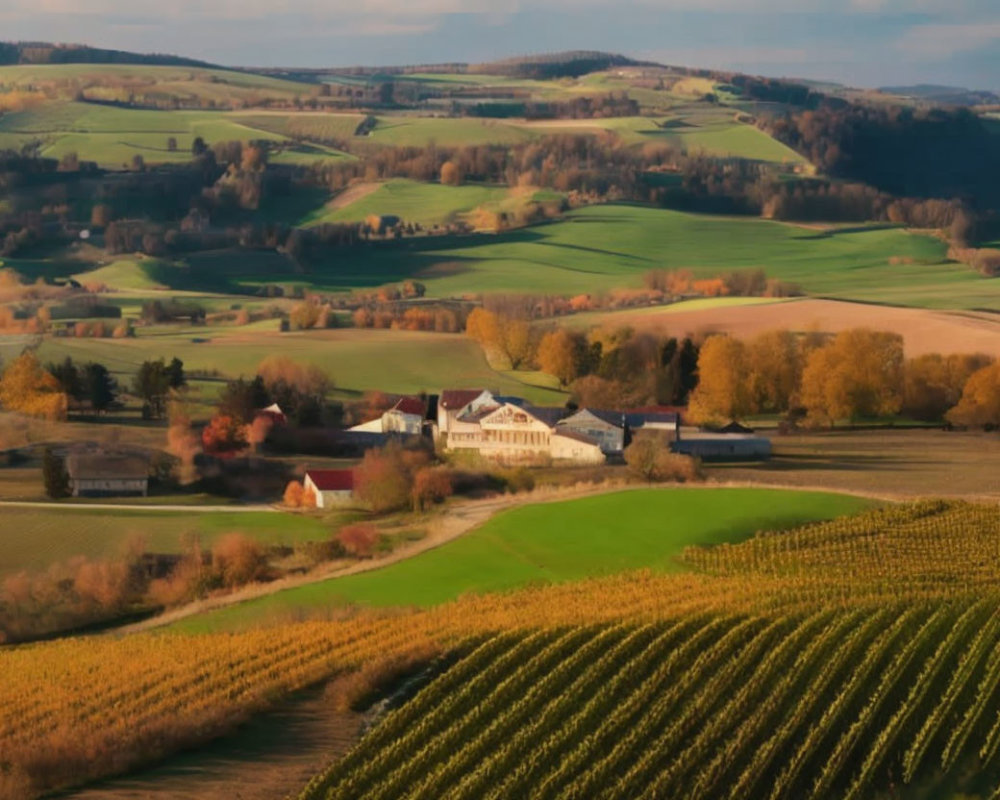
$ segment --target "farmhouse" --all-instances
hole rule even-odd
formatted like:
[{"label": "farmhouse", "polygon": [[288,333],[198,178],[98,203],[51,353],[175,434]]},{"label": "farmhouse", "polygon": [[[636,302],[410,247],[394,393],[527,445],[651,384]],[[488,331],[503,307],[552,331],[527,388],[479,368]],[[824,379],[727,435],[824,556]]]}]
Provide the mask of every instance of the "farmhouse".
[{"label": "farmhouse", "polygon": [[605,460],[599,442],[583,433],[569,429],[560,430],[558,424],[566,412],[560,408],[535,407],[508,399],[501,403],[494,397],[494,403],[473,408],[471,403],[465,407],[471,410],[447,420],[448,429],[441,439],[445,449],[474,451],[482,456],[504,462],[529,462],[547,458],[584,463],[599,463]]},{"label": "farmhouse", "polygon": [[66,459],[66,469],[69,476],[71,495],[78,497],[146,496],[148,492],[149,470],[149,460],[139,455],[122,453],[84,452],[70,454]]},{"label": "farmhouse", "polygon": [[378,418],[352,427],[349,431],[356,432],[394,434],[412,436],[422,434],[427,408],[427,402],[417,397],[408,396],[401,398]]},{"label": "farmhouse", "polygon": [[446,436],[453,428],[454,423],[458,418],[475,412],[483,408],[497,406],[497,400],[490,392],[484,389],[459,389],[455,390],[444,390],[441,394],[438,402],[437,425],[439,435]]},{"label": "farmhouse", "polygon": [[302,485],[306,491],[310,490],[315,494],[317,508],[328,508],[347,505],[353,500],[354,492],[354,474],[352,469],[317,469],[307,471]]}]

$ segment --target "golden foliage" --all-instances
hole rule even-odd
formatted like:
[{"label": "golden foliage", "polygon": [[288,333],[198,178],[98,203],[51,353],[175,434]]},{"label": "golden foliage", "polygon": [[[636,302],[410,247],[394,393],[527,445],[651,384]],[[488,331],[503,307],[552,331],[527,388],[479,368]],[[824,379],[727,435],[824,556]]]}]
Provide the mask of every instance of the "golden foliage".
[{"label": "golden foliage", "polygon": [[34,353],[27,351],[7,365],[0,379],[0,404],[4,409],[50,420],[61,420],[66,418],[68,406],[68,399],[66,394],[60,391],[59,384],[53,376],[43,369]]}]

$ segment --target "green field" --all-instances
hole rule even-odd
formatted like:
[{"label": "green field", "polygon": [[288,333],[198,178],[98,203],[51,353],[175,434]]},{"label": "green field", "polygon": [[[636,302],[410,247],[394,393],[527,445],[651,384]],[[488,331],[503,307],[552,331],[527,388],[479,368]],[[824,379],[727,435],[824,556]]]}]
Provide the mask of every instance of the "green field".
[{"label": "green field", "polygon": [[325,207],[314,212],[300,222],[305,225],[333,222],[363,221],[368,215],[395,216],[407,223],[418,223],[425,227],[448,222],[484,204],[499,203],[508,197],[509,190],[505,187],[470,184],[454,186],[399,179],[387,181],[354,202],[340,208],[332,209]]},{"label": "green field", "polygon": [[[34,141],[42,142],[42,155],[56,159],[75,152],[81,160],[94,161],[106,168],[129,167],[134,156],[139,155],[148,163],[182,163],[191,160],[191,146],[197,136],[210,144],[228,141],[269,140],[276,149],[272,154],[273,163],[305,164],[328,158],[344,158],[344,154],[323,145],[296,142],[282,134],[244,124],[241,117],[224,112],[138,110],[76,102],[49,103],[34,109],[0,116],[0,146],[17,146]],[[177,150],[168,149],[167,138],[175,138]]]},{"label": "green field", "polygon": [[193,632],[240,626],[274,617],[346,604],[424,606],[446,602],[464,593],[497,591],[533,583],[563,581],[648,567],[669,571],[681,569],[675,559],[689,545],[741,541],[760,530],[785,529],[810,521],[850,514],[870,506],[872,502],[845,495],[749,489],[646,489],[599,495],[578,500],[531,505],[502,513],[479,529],[445,545],[379,570],[304,586],[185,621],[178,627]]},{"label": "green field", "polygon": [[[945,244],[933,237],[909,234],[903,229],[872,226],[821,231],[755,218],[707,216],[623,204],[585,207],[572,212],[560,221],[487,237],[414,238],[336,254],[328,265],[318,265],[310,278],[319,287],[333,290],[377,285],[413,277],[425,282],[433,295],[459,295],[484,291],[591,292],[641,284],[641,275],[652,269],[691,268],[698,277],[710,277],[731,269],[763,268],[770,277],[798,283],[809,293],[841,298],[940,308],[1000,308],[1000,281],[987,279],[962,264],[944,263]],[[912,263],[890,265],[892,256],[908,258]]]},{"label": "green field", "polygon": [[[180,357],[188,370],[217,370],[221,377],[211,382],[199,382],[195,387],[205,400],[214,399],[222,386],[222,379],[253,375],[259,362],[278,352],[304,363],[315,363],[328,372],[340,392],[357,393],[371,389],[394,393],[435,392],[445,387],[482,386],[545,404],[562,405],[566,396],[554,388],[534,386],[537,376],[527,375],[532,384],[490,368],[477,344],[463,335],[385,330],[350,329],[278,334],[276,320],[242,328],[229,327],[161,328],[140,329],[134,339],[100,339],[46,338],[37,352],[43,362],[58,361],[67,356],[85,361],[93,359],[105,364],[126,385],[143,361],[148,359]],[[21,339],[0,340],[0,356],[5,360],[18,354],[26,343]]]},{"label": "green field", "polygon": [[331,535],[331,526],[318,518],[284,513],[261,512],[90,510],[80,507],[68,507],[62,510],[5,506],[0,511],[3,521],[0,537],[0,577],[21,570],[43,570],[52,564],[80,556],[95,558],[119,556],[129,541],[137,536],[143,540],[147,553],[179,553],[185,536],[197,535],[203,545],[209,545],[225,533],[240,532],[267,544],[292,545],[299,542],[324,540]]}]

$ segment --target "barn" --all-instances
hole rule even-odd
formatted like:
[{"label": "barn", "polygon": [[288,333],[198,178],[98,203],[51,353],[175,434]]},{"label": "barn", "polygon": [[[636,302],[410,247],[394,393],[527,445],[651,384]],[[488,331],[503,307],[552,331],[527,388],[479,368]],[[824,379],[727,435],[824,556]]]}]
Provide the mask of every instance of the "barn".
[{"label": "barn", "polygon": [[306,471],[303,486],[307,491],[311,490],[315,494],[317,508],[328,508],[347,505],[353,501],[354,495],[354,472],[350,469],[315,469]]},{"label": "barn", "polygon": [[125,453],[82,452],[69,455],[66,459],[66,469],[69,476],[70,490],[73,497],[94,497],[147,496],[150,466],[148,459],[135,454]]}]

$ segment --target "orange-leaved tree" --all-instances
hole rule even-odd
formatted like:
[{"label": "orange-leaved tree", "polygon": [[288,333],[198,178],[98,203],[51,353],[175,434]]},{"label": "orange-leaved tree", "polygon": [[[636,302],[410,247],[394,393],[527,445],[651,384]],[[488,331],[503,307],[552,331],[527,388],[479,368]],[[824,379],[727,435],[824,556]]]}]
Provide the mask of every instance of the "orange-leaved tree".
[{"label": "orange-leaved tree", "polygon": [[947,420],[953,424],[962,426],[992,428],[1000,427],[1000,363],[995,363],[977,371],[971,375],[965,385],[960,401],[946,416]]},{"label": "orange-leaved tree", "polygon": [[51,420],[60,420],[66,418],[68,407],[68,397],[60,388],[58,381],[41,366],[34,352],[27,351],[6,366],[0,379],[0,404],[4,409]]},{"label": "orange-leaved tree", "polygon": [[743,417],[751,411],[751,399],[749,383],[747,348],[742,341],[728,336],[716,335],[707,339],[701,348],[698,360],[698,385],[690,396],[688,417],[694,422],[705,424],[716,424]]}]

